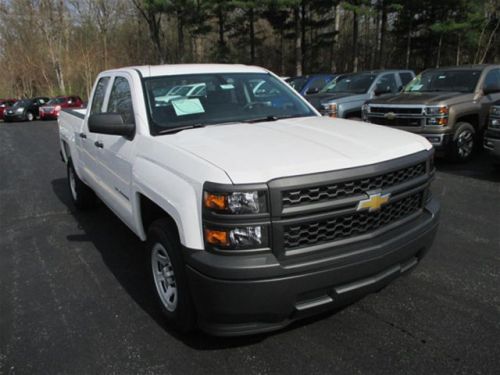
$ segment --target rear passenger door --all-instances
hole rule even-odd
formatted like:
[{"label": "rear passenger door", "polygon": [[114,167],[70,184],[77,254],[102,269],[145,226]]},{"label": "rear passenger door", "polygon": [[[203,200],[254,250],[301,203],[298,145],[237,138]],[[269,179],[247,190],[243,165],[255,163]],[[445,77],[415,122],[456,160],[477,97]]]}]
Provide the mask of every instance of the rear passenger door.
[{"label": "rear passenger door", "polygon": [[[99,171],[105,190],[106,202],[115,213],[125,222],[132,226],[132,206],[131,187],[132,165],[131,159],[133,143],[130,138],[118,135],[99,134],[97,140],[100,150],[100,156],[99,160],[100,166]],[[105,113],[118,113],[122,116],[124,123],[135,123],[135,118],[134,107],[132,101],[132,80],[126,74],[114,76],[111,86],[109,96],[103,111]]]},{"label": "rear passenger door", "polygon": [[98,142],[98,134],[89,132],[88,127],[88,115],[101,113],[103,110],[107,93],[110,85],[111,77],[107,76],[99,78],[99,79],[94,90],[91,106],[87,112],[87,116],[83,127],[75,137],[75,142],[79,155],[79,159],[81,162],[81,169],[76,169],[81,172],[81,177],[95,190],[100,193],[102,189],[102,183],[98,171],[100,167],[100,163],[98,161],[101,156],[100,148],[96,147],[96,142]]}]

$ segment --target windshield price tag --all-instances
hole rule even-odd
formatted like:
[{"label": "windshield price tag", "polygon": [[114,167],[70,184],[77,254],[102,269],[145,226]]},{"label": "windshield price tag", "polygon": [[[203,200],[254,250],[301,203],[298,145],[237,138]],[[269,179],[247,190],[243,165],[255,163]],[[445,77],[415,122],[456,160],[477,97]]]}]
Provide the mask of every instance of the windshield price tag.
[{"label": "windshield price tag", "polygon": [[172,103],[174,109],[177,116],[182,116],[194,114],[204,113],[205,111],[199,99],[195,98],[186,99],[185,98],[181,99],[173,100]]}]

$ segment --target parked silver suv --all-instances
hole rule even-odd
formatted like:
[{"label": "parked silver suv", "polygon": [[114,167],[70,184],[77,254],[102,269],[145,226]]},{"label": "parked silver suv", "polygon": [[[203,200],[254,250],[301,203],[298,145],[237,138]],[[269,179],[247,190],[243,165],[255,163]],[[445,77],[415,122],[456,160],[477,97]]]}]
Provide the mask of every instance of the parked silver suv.
[{"label": "parked silver suv", "polygon": [[403,87],[415,77],[414,71],[408,70],[377,70],[341,75],[337,77],[324,87],[319,93],[305,96],[310,103],[324,115],[332,117],[355,119],[361,119],[361,106],[368,100],[373,98],[394,95],[401,91]]}]

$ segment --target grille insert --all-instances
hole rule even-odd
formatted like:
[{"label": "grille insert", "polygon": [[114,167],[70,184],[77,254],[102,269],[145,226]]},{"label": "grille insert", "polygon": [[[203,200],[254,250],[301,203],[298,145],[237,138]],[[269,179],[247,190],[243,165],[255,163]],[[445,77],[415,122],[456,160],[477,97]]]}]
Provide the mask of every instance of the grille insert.
[{"label": "grille insert", "polygon": [[374,107],[370,107],[371,114],[372,113],[378,113],[382,114],[391,113],[391,112],[397,114],[416,114],[421,115],[422,113],[422,108],[418,107],[413,108],[387,107],[378,107],[372,106]]},{"label": "grille insert", "polygon": [[388,173],[357,180],[313,187],[283,191],[282,200],[282,204],[284,208],[294,206],[328,201],[347,197],[364,193],[371,190],[378,189],[382,189],[389,186],[393,186],[410,180],[425,174],[425,162]]},{"label": "grille insert", "polygon": [[404,218],[418,211],[422,205],[423,192],[419,192],[392,203],[385,206],[378,212],[372,213],[366,211],[351,213],[326,220],[285,226],[284,231],[284,244],[285,250],[288,250],[316,245],[324,243],[353,237],[368,233]]}]

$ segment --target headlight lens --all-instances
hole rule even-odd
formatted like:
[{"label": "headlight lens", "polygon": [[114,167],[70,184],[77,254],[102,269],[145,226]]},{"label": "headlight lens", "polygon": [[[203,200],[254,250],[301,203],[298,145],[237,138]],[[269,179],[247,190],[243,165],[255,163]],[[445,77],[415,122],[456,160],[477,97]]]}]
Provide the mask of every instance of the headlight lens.
[{"label": "headlight lens", "polygon": [[425,110],[427,115],[432,116],[443,116],[448,115],[449,111],[449,110],[448,106],[434,106],[430,107],[426,107]]},{"label": "headlight lens", "polygon": [[363,104],[362,107],[362,112],[365,113],[370,113],[370,106],[367,104]]},{"label": "headlight lens", "polygon": [[500,106],[492,106],[490,110],[490,114],[496,116],[500,116]]},{"label": "headlight lens", "polygon": [[16,112],[17,113],[22,113],[24,110],[25,109],[21,107],[17,109]]},{"label": "headlight lens", "polygon": [[337,117],[337,103],[322,103],[322,108],[323,106],[326,115],[332,117]]},{"label": "headlight lens", "polygon": [[492,128],[500,128],[500,118],[493,118],[495,119],[490,119],[490,124],[488,125]]},{"label": "headlight lens", "polygon": [[267,227],[259,225],[257,226],[245,226],[232,228],[214,229],[206,226],[204,230],[205,240],[207,244],[222,250],[235,250],[256,249],[266,247],[268,242]]},{"label": "headlight lens", "polygon": [[219,213],[228,214],[259,214],[267,211],[265,193],[257,191],[223,193],[214,193],[205,191],[203,200],[205,208]]}]

